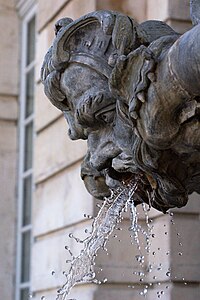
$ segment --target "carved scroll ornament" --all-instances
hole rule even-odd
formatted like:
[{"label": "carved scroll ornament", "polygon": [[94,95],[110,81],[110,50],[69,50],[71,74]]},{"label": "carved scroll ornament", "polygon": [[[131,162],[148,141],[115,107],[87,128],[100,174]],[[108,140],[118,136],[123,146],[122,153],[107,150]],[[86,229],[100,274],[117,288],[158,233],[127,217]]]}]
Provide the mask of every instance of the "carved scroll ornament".
[{"label": "carved scroll ornament", "polygon": [[200,113],[200,25],[197,25],[185,34],[180,35],[162,21],[149,21],[139,24],[129,17],[116,12],[104,11],[97,11],[89,14],[75,21],[67,18],[59,20],[56,24],[56,36],[52,45],[45,57],[42,69],[41,76],[47,96],[53,104],[62,111],[69,125],[69,135],[71,139],[88,139],[88,151],[82,166],[82,177],[89,192],[97,198],[102,198],[109,195],[111,187],[120,184],[120,178],[130,173],[141,174],[141,186],[137,195],[136,204],[143,202],[149,203],[158,210],[165,212],[170,208],[184,206],[187,202],[189,194],[195,191],[200,194],[200,125],[199,121]]}]

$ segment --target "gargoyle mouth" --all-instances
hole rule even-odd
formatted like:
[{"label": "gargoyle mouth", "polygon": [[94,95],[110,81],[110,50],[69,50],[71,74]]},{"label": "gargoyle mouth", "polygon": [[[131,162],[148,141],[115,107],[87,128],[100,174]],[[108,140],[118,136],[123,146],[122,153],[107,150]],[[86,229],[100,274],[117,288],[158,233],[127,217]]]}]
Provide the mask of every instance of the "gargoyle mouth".
[{"label": "gargoyle mouth", "polygon": [[116,171],[113,167],[109,167],[111,168],[106,169],[106,174],[107,172],[108,176],[115,180],[122,181],[124,180],[125,181],[133,177],[133,173],[129,172],[122,172]]},{"label": "gargoyle mouth", "polygon": [[138,185],[136,191],[134,195],[134,199],[133,200],[136,206],[137,205],[143,203],[148,203],[151,207],[150,198],[150,194],[152,193],[152,189],[151,184],[150,184],[146,175],[140,171],[136,173],[128,172],[130,171],[124,172],[120,172],[115,170],[115,169],[111,167],[107,169],[106,170],[106,184],[111,188],[109,189],[114,189],[127,183],[132,179],[136,178],[135,179],[138,183]]}]

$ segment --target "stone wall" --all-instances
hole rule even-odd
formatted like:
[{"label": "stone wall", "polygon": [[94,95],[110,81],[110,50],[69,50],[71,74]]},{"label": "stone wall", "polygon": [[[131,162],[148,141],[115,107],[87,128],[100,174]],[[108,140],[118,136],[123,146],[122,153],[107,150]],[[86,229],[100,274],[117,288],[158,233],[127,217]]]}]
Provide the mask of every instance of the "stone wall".
[{"label": "stone wall", "polygon": [[17,146],[17,105],[18,83],[18,53],[18,42],[18,20],[14,5],[14,1],[10,0],[6,1],[0,0],[0,34],[1,38],[0,55],[0,138],[0,218],[1,222],[0,227],[0,293],[2,299],[12,300],[14,296],[15,268],[15,253],[16,245],[15,241],[16,229],[16,177],[17,173],[16,168]]}]

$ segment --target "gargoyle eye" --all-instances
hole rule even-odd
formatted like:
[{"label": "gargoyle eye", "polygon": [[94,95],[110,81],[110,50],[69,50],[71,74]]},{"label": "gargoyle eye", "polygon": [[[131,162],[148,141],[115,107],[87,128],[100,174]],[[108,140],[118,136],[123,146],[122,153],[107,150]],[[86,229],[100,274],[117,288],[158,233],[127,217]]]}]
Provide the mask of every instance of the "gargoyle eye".
[{"label": "gargoyle eye", "polygon": [[98,119],[100,119],[104,121],[106,123],[112,123],[114,119],[114,110],[106,112],[105,112],[99,115],[98,114]]},{"label": "gargoyle eye", "polygon": [[114,103],[107,106],[106,106],[98,111],[98,112],[95,113],[95,119],[100,120],[98,121],[103,121],[105,123],[112,123],[114,119],[116,110],[116,104]]}]

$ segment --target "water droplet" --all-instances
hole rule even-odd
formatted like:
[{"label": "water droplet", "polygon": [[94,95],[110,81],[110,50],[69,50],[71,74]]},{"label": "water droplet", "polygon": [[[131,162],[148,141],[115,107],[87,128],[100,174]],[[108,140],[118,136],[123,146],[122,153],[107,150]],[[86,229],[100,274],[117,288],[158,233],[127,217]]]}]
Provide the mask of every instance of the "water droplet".
[{"label": "water droplet", "polygon": [[180,242],[179,243],[179,244],[182,248],[183,244]]},{"label": "water droplet", "polygon": [[177,236],[180,237],[180,233],[177,233]]},{"label": "water droplet", "polygon": [[170,212],[170,216],[173,216],[175,214],[172,212]]},{"label": "water droplet", "polygon": [[168,235],[168,232],[165,232],[165,235]]},{"label": "water droplet", "polygon": [[153,250],[152,255],[154,255],[155,257],[156,253],[155,250],[154,252]]},{"label": "water droplet", "polygon": [[105,278],[103,279],[103,283],[105,283],[109,280],[106,278]]},{"label": "water droplet", "polygon": [[140,263],[144,263],[144,256],[142,255],[136,255],[135,257],[138,262]]},{"label": "water droplet", "polygon": [[153,276],[153,279],[156,280],[158,278],[155,276]]},{"label": "water droplet", "polygon": [[169,289],[169,286],[166,286],[166,289]]},{"label": "water droplet", "polygon": [[166,255],[169,255],[170,253],[170,251],[168,251],[167,250]]},{"label": "water droplet", "polygon": [[181,256],[184,254],[181,252],[179,252],[178,255]]},{"label": "water droplet", "polygon": [[122,231],[122,228],[118,228],[120,227],[116,228],[116,230],[121,231]]},{"label": "water droplet", "polygon": [[146,296],[147,292],[148,294],[148,289],[146,288],[138,294],[142,295],[140,296]]},{"label": "water droplet", "polygon": [[171,275],[172,274],[168,271],[166,274],[166,276],[170,277]]},{"label": "water droplet", "polygon": [[90,219],[94,218],[93,217],[93,216],[85,214],[84,213],[84,217]]},{"label": "water droplet", "polygon": [[55,275],[55,271],[52,271],[51,274],[54,275]]},{"label": "water droplet", "polygon": [[45,300],[45,296],[43,296],[42,295],[41,300]]},{"label": "water droplet", "polygon": [[136,287],[132,285],[128,285],[128,288],[130,288],[134,289]]},{"label": "water droplet", "polygon": [[152,237],[155,238],[155,234],[152,234]]},{"label": "water droplet", "polygon": [[88,233],[88,229],[85,229],[85,233]]},{"label": "water droplet", "polygon": [[150,263],[147,269],[147,272],[151,273],[153,269],[153,267]]},{"label": "water droplet", "polygon": [[71,233],[69,233],[69,238],[73,238],[73,234]]}]

